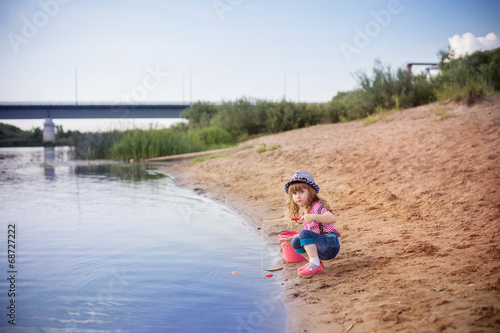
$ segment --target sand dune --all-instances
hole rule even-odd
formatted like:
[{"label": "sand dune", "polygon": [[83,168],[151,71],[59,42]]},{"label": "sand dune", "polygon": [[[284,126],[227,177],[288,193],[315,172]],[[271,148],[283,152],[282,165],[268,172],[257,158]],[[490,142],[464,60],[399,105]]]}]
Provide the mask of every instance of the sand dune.
[{"label": "sand dune", "polygon": [[[179,185],[192,188],[232,206],[247,217],[279,249],[277,234],[290,227],[282,222],[261,224],[260,219],[282,217],[285,199],[284,184],[296,170],[311,172],[321,187],[320,195],[328,200],[337,219],[337,227],[342,233],[340,254],[333,260],[325,263],[325,273],[308,278],[301,278],[295,273],[299,264],[280,263],[285,269],[278,274],[285,284],[283,299],[289,315],[287,331],[292,332],[432,332],[443,331],[466,332],[500,332],[500,97],[490,97],[471,107],[451,102],[428,105],[397,112],[371,125],[365,125],[363,121],[316,126],[263,137],[244,143],[233,149],[230,156],[193,164],[172,164],[165,167],[166,171],[177,176]],[[263,144],[275,150],[258,153]]]}]

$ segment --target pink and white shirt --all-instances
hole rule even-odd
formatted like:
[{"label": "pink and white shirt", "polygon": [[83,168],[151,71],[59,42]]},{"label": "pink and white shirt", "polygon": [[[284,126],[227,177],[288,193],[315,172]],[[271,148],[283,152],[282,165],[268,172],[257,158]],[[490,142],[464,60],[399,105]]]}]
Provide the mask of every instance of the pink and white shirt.
[{"label": "pink and white shirt", "polygon": [[[309,230],[318,233],[320,233],[319,224],[319,222],[313,221],[309,223],[303,222],[304,228],[305,230]],[[311,209],[309,213],[310,214],[322,214],[329,210],[324,207],[318,202],[316,202]],[[333,224],[328,224],[322,223],[323,225],[323,231],[326,233],[334,233],[338,236],[340,236],[340,232],[335,228]],[[322,207],[321,212],[317,211]]]}]

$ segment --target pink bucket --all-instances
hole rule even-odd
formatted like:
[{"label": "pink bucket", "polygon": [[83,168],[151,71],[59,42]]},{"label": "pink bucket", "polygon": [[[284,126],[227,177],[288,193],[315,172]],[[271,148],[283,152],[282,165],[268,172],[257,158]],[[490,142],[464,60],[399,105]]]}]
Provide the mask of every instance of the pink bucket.
[{"label": "pink bucket", "polygon": [[[301,255],[295,252],[295,251],[291,245],[286,246],[282,245],[281,245],[283,252],[284,259],[286,262],[295,263],[296,263],[308,260]],[[286,231],[283,233],[279,234],[281,240],[288,236],[296,236],[298,235],[300,231]]]}]

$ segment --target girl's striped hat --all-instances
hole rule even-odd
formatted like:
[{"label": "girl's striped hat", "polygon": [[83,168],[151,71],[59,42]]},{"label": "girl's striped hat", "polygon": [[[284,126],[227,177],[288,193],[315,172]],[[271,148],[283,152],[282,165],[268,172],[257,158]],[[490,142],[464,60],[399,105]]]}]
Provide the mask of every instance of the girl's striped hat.
[{"label": "girl's striped hat", "polygon": [[303,171],[297,171],[299,172],[295,172],[290,181],[285,184],[284,189],[285,187],[285,191],[288,195],[288,189],[291,183],[300,182],[306,183],[310,185],[315,189],[318,194],[320,189],[320,188],[315,182],[313,177],[310,173]]}]

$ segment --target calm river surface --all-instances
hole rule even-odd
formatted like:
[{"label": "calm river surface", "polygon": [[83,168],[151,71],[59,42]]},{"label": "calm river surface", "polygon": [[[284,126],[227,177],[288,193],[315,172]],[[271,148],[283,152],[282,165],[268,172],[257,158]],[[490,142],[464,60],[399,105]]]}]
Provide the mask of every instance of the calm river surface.
[{"label": "calm river surface", "polygon": [[266,271],[276,259],[262,241],[261,237],[250,229],[243,218],[225,207],[191,191],[175,186],[171,178],[151,170],[141,171],[137,164],[77,161],[71,159],[69,147],[38,148],[0,148],[0,331],[27,332],[280,332],[284,331],[285,313],[280,298],[280,280],[276,277],[264,279]]}]

